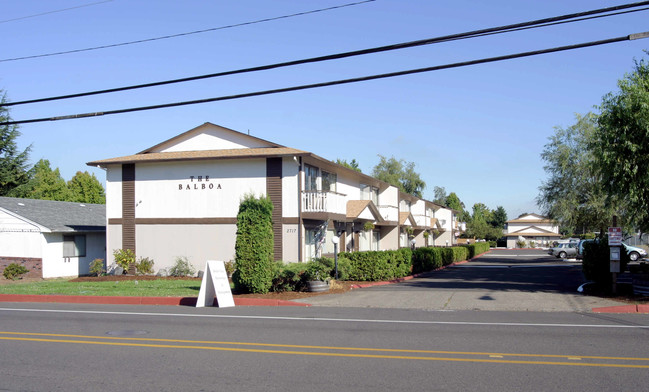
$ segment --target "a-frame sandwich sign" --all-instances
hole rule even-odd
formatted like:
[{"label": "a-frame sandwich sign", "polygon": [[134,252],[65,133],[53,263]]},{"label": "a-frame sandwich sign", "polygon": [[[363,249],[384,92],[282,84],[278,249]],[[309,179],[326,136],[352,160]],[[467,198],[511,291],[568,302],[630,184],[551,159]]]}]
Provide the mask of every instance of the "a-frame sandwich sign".
[{"label": "a-frame sandwich sign", "polygon": [[218,307],[231,307],[235,306],[227,275],[223,261],[209,260],[206,263],[203,277],[196,305],[198,307],[213,306],[215,296]]}]

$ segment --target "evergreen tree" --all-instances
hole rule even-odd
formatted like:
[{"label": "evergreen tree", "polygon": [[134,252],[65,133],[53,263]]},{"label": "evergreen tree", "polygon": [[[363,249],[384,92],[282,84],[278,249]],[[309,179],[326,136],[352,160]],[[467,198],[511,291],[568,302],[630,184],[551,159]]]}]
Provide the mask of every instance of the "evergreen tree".
[{"label": "evergreen tree", "polygon": [[[7,196],[11,190],[26,183],[29,178],[27,167],[31,145],[21,152],[17,148],[16,140],[20,135],[17,125],[4,125],[0,127],[0,196]],[[5,122],[12,121],[9,112],[3,105],[6,101],[5,95],[0,89],[0,122]]]},{"label": "evergreen tree", "polygon": [[49,161],[45,159],[40,159],[29,172],[30,178],[27,183],[14,188],[8,194],[9,196],[36,199],[62,201],[67,201],[69,194],[65,180],[61,176],[58,168],[52,170]]},{"label": "evergreen tree", "polygon": [[69,191],[68,201],[84,203],[105,204],[106,200],[104,188],[94,174],[91,174],[86,171],[82,172],[78,171],[72,179],[66,183]]}]

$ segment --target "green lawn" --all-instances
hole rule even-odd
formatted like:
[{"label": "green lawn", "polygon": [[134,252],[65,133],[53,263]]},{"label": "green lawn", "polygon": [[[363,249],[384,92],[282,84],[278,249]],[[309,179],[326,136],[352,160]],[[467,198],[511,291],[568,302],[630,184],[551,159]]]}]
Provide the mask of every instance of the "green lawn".
[{"label": "green lawn", "polygon": [[131,281],[85,282],[70,282],[66,280],[53,280],[37,282],[0,285],[0,294],[7,294],[72,295],[99,296],[138,296],[161,297],[198,297],[201,281],[191,280],[153,280]]}]

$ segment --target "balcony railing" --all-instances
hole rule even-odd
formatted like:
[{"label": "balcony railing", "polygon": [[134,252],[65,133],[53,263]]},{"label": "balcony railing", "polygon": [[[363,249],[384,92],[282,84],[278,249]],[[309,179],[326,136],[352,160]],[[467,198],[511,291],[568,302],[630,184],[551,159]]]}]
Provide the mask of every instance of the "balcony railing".
[{"label": "balcony railing", "polygon": [[346,214],[346,195],[334,192],[316,191],[302,191],[302,212],[320,212],[329,213]]}]

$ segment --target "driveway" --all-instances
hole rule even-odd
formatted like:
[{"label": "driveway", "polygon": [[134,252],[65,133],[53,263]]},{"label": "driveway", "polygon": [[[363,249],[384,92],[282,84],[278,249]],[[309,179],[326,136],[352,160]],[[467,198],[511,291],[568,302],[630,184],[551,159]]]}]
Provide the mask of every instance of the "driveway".
[{"label": "driveway", "polygon": [[591,311],[593,307],[616,306],[620,302],[577,294],[577,288],[584,282],[580,262],[559,260],[541,250],[510,250],[502,249],[492,251],[470,262],[429,273],[417,278],[400,283],[354,290],[343,294],[332,294],[298,300],[316,306],[365,307],[413,309],[432,310],[487,310],[520,311]]}]

